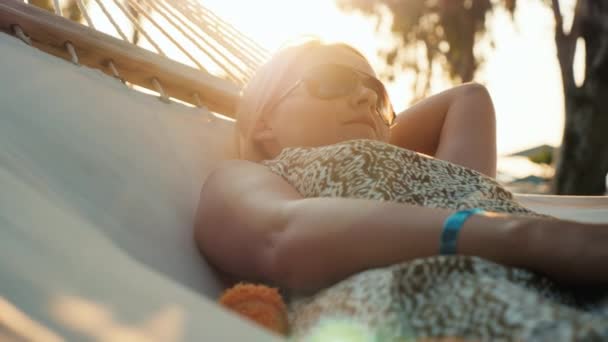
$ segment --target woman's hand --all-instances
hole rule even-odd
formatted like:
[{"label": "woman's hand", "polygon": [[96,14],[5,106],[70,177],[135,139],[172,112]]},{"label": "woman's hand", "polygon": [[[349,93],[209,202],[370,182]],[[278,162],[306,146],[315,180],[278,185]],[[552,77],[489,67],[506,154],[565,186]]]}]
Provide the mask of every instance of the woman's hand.
[{"label": "woman's hand", "polygon": [[593,224],[562,220],[542,221],[538,229],[533,229],[528,236],[529,241],[521,243],[527,248],[524,253],[528,259],[523,261],[527,267],[546,275],[551,278],[566,285],[608,285],[608,224]]}]

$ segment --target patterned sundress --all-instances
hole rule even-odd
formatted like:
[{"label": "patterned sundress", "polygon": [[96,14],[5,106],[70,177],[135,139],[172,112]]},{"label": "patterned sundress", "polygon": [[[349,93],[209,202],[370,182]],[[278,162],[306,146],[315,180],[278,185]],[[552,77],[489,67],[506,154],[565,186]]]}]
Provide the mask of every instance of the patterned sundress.
[{"label": "patterned sundress", "polygon": [[[525,269],[509,267],[478,257],[470,256],[442,256],[438,255],[359,272],[315,293],[301,294],[286,291],[292,340],[306,336],[324,319],[347,319],[374,331],[381,341],[411,341],[421,338],[456,337],[468,340],[495,341],[608,341],[608,290],[582,291],[564,287],[541,275]],[[489,211],[554,218],[530,210],[516,201],[513,194],[492,178],[468,168],[383,142],[365,139],[357,139],[326,146],[285,148],[276,158],[260,162],[292,185],[305,197],[345,197],[397,202],[437,208],[461,209],[479,207]]]}]

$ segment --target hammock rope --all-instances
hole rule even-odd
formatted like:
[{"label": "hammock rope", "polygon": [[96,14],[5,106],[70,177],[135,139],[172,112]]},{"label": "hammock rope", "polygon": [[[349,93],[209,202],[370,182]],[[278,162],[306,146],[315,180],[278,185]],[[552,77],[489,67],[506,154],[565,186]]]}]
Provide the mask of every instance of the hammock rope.
[{"label": "hammock rope", "polygon": [[[224,64],[227,63],[232,63],[232,61],[215,49],[203,35],[199,35],[194,37],[183,28],[186,27],[196,35],[196,31],[189,26],[185,21],[178,16],[172,14],[163,2],[154,0],[150,0],[150,5],[167,20],[178,29],[180,33],[213,60],[213,62],[222,67],[223,71],[234,81],[238,81],[240,77]],[[224,59],[224,63],[219,61],[214,54],[210,54],[208,49],[204,47],[200,44],[199,39],[209,46]],[[179,21],[181,23],[176,25],[172,18],[172,17]],[[156,7],[155,3],[157,3],[163,8]]]},{"label": "hammock rope", "polygon": [[108,61],[108,66],[110,69],[114,77],[120,80],[122,81],[120,82],[124,82],[123,78],[120,75],[116,67],[115,66],[114,62],[111,60]]},{"label": "hammock rope", "polygon": [[249,45],[246,40],[242,39],[233,33],[233,29],[227,24],[221,22],[213,16],[199,8],[190,4],[185,4],[181,1],[177,1],[172,5],[181,7],[181,13],[185,15],[189,15],[192,21],[196,22],[197,26],[204,30],[206,34],[215,38],[220,45],[227,49],[246,64],[251,65],[258,65],[262,63],[263,58],[259,57],[259,53],[254,50],[250,50]]},{"label": "hammock rope", "polygon": [[32,44],[30,37],[27,36],[19,25],[12,25],[12,28],[15,35],[21,40],[26,43],[26,44],[31,46]]},{"label": "hammock rope", "polygon": [[[213,50],[213,53],[209,53],[206,48],[203,48],[197,40],[193,38],[192,42],[203,51],[205,51],[209,57],[227,73],[235,79],[243,78],[243,76],[239,77],[233,72],[231,71],[227,64],[229,64],[238,70],[243,75],[248,75],[249,71],[243,69],[234,62],[228,54],[222,52],[220,48],[218,48],[217,44],[213,44],[209,39],[205,37],[205,34],[200,32],[200,28],[196,26],[197,21],[192,19],[188,14],[188,12],[180,11],[180,9],[176,8],[176,4],[172,4],[175,12],[176,11],[184,17],[189,19],[190,23],[187,22],[180,18],[180,16],[175,16],[183,26],[187,27],[199,39]],[[224,61],[220,61],[215,54],[217,54]]]},{"label": "hammock rope", "polygon": [[[205,7],[197,0],[74,0],[87,26],[98,31],[109,30],[98,21],[108,19],[110,31],[105,34],[115,34],[124,41],[132,43],[125,32],[131,31],[142,36],[151,46],[152,51],[163,57],[191,65],[208,74],[211,66],[204,63],[212,64],[223,74],[217,76],[224,77],[240,87],[246,83],[260,64],[268,58],[269,54],[265,49],[224,20]],[[53,0],[54,10],[57,16],[65,16],[59,0]],[[169,49],[177,49],[184,57],[169,57]],[[97,7],[100,15],[92,16],[90,12],[93,7]],[[16,33],[23,41],[22,34]],[[140,45],[140,40],[134,43]]]},{"label": "hammock rope", "polygon": [[90,17],[87,10],[85,5],[83,4],[82,0],[76,0],[76,2],[80,12],[82,13],[89,27],[95,29],[95,26]]},{"label": "hammock rope", "polygon": [[63,16],[62,9],[59,3],[59,0],[53,0],[55,12],[56,15],[64,17]]},{"label": "hammock rope", "polygon": [[207,71],[198,61],[198,60],[191,55],[184,47],[175,40],[173,36],[166,31],[150,14],[150,10],[144,9],[138,2],[138,0],[126,0],[131,9],[133,9],[139,13],[140,13],[150,22],[176,47],[190,59],[200,70]]},{"label": "hammock rope", "polygon": [[[105,6],[102,1],[98,0],[95,0],[97,4],[99,7],[116,31],[124,41],[128,41],[127,37],[111,15],[110,14]],[[85,10],[86,12],[86,7]]]},{"label": "hammock rope", "polygon": [[71,57],[71,59],[72,63],[76,65],[80,65],[78,56],[72,43],[70,42],[66,42],[65,45]]},{"label": "hammock rope", "polygon": [[159,97],[163,102],[170,103],[170,100],[159,81],[155,76],[153,79],[152,77],[152,82],[157,91],[160,95]]},{"label": "hammock rope", "polygon": [[208,120],[207,121],[208,123],[211,122],[215,121],[216,119],[215,115],[210,111],[207,108],[202,102],[198,93],[199,92],[195,92],[193,95],[194,102],[196,106],[197,107],[203,109],[203,111],[207,113]]},{"label": "hammock rope", "polygon": [[[142,91],[148,89],[159,94],[158,98],[164,102],[183,101],[211,113],[220,113],[225,116],[234,117],[241,89],[252,76],[257,68],[268,59],[270,54],[258,44],[195,0],[62,0],[48,0],[37,6],[27,0],[0,1],[0,30],[13,35],[28,45],[72,62],[76,65],[100,69],[109,76],[117,79],[130,88]],[[79,20],[70,20],[62,15],[70,16]],[[63,54],[57,47],[62,47],[67,53]],[[216,117],[212,114],[209,121]]]},{"label": "hammock rope", "polygon": [[155,49],[157,53],[164,57],[168,57],[158,45],[147,33],[141,26],[138,19],[133,16],[118,0],[112,0],[115,4],[130,21],[134,25],[135,30],[142,34]]},{"label": "hammock rope", "polygon": [[174,3],[180,4],[184,1],[189,3],[191,9],[197,12],[201,12],[205,14],[207,18],[215,21],[214,27],[220,30],[228,33],[228,35],[234,37],[235,41],[238,42],[237,46],[243,45],[244,47],[248,47],[252,52],[260,58],[259,63],[263,62],[268,56],[267,51],[253,40],[247,37],[233,26],[216,15],[211,11],[203,6],[199,3],[191,0],[179,0]]}]

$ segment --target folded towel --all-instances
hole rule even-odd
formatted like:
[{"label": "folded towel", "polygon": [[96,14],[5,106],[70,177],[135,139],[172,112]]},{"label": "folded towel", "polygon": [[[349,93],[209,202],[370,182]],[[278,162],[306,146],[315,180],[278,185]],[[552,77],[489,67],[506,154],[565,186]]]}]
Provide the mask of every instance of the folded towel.
[{"label": "folded towel", "polygon": [[220,304],[250,319],[268,329],[284,336],[287,336],[289,329],[287,308],[285,303],[277,288],[273,288],[265,285],[260,285],[245,283],[240,283],[224,291],[219,300]]}]

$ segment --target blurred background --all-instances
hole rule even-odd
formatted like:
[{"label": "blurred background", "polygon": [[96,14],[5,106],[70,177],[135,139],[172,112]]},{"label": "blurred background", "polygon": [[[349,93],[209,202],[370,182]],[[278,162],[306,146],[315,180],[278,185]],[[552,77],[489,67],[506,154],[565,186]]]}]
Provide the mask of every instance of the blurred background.
[{"label": "blurred background", "polygon": [[[512,191],[523,193],[585,195],[607,195],[608,171],[608,0],[311,0],[303,1],[269,0],[246,1],[230,0],[186,0],[196,2],[248,37],[268,55],[303,36],[314,36],[330,42],[341,41],[351,44],[365,54],[386,85],[397,113],[423,98],[464,82],[474,81],[486,85],[493,99],[497,116],[498,180]],[[150,18],[163,21],[157,7],[149,5],[160,0],[113,0],[104,11],[116,11],[121,2],[142,29],[149,29],[151,37],[145,36],[125,19],[122,24],[130,42],[152,51],[159,45],[165,46],[168,58],[196,67],[192,61],[162,33]],[[93,18],[100,17],[97,29],[117,36],[108,22],[104,23],[99,0],[80,0]],[[59,1],[67,17],[85,23],[77,0]],[[210,73],[229,79],[226,71],[202,55],[200,61]],[[52,10],[54,0],[29,0],[30,4]],[[175,28],[165,25],[169,37]]]}]

